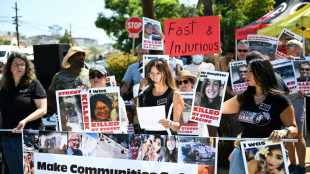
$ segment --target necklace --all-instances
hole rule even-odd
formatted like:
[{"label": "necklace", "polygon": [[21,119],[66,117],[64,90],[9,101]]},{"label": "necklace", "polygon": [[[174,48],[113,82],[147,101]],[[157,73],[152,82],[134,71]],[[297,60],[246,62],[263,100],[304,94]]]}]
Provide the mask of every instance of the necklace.
[{"label": "necklace", "polygon": [[264,94],[260,96],[256,96],[254,93],[254,98],[261,98],[265,96],[266,96],[267,93]]}]

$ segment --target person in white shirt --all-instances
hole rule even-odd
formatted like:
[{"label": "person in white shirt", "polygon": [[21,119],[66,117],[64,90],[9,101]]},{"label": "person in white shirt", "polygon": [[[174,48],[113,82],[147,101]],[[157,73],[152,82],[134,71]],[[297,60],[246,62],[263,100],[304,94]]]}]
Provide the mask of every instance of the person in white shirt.
[{"label": "person in white shirt", "polygon": [[201,55],[193,55],[192,58],[193,61],[192,64],[184,66],[184,70],[186,70],[190,71],[191,74],[197,77],[199,76],[200,71],[205,70],[203,71],[212,70],[214,71],[215,70],[215,66],[211,63],[207,63],[203,62],[203,56]]}]

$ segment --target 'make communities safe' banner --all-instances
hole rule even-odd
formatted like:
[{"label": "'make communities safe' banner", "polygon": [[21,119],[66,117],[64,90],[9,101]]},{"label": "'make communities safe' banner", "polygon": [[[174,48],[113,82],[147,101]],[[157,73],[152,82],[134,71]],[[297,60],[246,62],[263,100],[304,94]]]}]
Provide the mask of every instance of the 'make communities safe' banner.
[{"label": "'make communities safe' banner", "polygon": [[220,48],[220,33],[219,16],[209,16],[205,17],[184,18],[178,19],[169,19],[164,21],[165,31],[165,53],[172,56],[187,55],[210,54],[219,52]]}]

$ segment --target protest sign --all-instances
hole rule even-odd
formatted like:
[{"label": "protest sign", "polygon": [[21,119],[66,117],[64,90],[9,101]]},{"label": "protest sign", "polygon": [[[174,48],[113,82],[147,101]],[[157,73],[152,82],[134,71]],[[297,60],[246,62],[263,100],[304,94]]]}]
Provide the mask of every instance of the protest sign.
[{"label": "protest sign", "polygon": [[295,74],[296,74],[297,82],[299,90],[300,90],[306,93],[310,93],[310,57],[304,57],[302,58],[295,58],[293,62]]},{"label": "protest sign", "polygon": [[249,44],[251,52],[252,51],[256,51],[260,52],[263,56],[267,57],[271,60],[274,60],[275,58],[275,54],[278,42],[278,39],[273,37],[260,35],[248,35],[247,40]]},{"label": "protest sign", "polygon": [[283,142],[279,143],[275,143],[267,141],[245,141],[241,142],[241,147],[244,165],[245,166],[246,174],[257,173],[289,173],[288,170],[286,155],[284,145],[283,147]]},{"label": "protest sign", "polygon": [[106,87],[116,87],[117,85],[116,80],[114,75],[112,76],[107,76],[105,79],[106,83],[105,84]]},{"label": "protest sign", "polygon": [[169,58],[169,66],[172,72],[174,78],[175,77],[176,77],[179,71],[180,72],[182,69],[183,71],[183,61],[181,59],[177,59],[173,57],[174,58]]},{"label": "protest sign", "polygon": [[89,124],[88,123],[84,124],[84,119],[87,123],[88,117],[87,98],[87,94],[83,93],[81,89],[71,89],[67,90],[57,90],[56,93],[57,110],[59,119],[59,125],[60,131],[79,131],[84,130],[84,126],[85,126],[86,131],[89,126]]},{"label": "protest sign", "polygon": [[299,41],[302,41],[302,37],[286,29],[283,29],[283,30],[279,36],[278,39],[278,43],[276,53],[275,55],[276,59],[283,59],[287,57],[287,52],[286,45],[289,40],[295,39]]},{"label": "protest sign", "polygon": [[180,135],[199,135],[199,123],[195,122],[189,120],[191,116],[191,112],[194,98],[194,93],[192,92],[181,92],[182,97],[184,101],[184,108],[182,116],[182,122],[181,127],[178,131],[177,133]]},{"label": "protest sign", "polygon": [[146,78],[148,67],[148,63],[151,61],[155,61],[157,59],[160,61],[166,61],[169,66],[169,56],[167,55],[143,55],[143,72],[142,77],[145,78]]},{"label": "protest sign", "polygon": [[230,76],[232,84],[231,83],[232,90],[236,92],[239,91],[243,91],[247,89],[248,85],[246,78],[247,68],[246,61],[238,61],[234,62],[230,62],[229,64],[230,70]]},{"label": "protest sign", "polygon": [[190,55],[209,54],[218,53],[220,49],[220,33],[219,16],[206,16],[204,17],[185,18],[177,19],[168,19],[164,21],[165,31],[165,54],[172,55],[170,56]]},{"label": "protest sign", "polygon": [[201,71],[199,81],[198,79],[197,85],[195,89],[195,95],[194,100],[199,102],[193,102],[193,104],[191,112],[191,116],[190,120],[207,124],[207,125],[211,125],[219,127],[220,122],[221,118],[222,106],[228,78],[228,72],[208,71]]},{"label": "protest sign", "polygon": [[162,39],[163,34],[161,28],[160,22],[144,17],[143,18],[143,26],[142,43],[142,47],[143,49],[152,50],[163,50],[163,37]]},{"label": "protest sign", "polygon": [[[120,173],[133,173],[183,173],[185,174],[200,173],[208,169],[211,174],[216,173],[217,163],[218,142],[217,138],[204,137],[172,136],[157,135],[121,134],[89,133],[46,131],[40,131],[39,136],[40,146],[39,151],[27,151],[23,150],[25,158],[29,159],[28,153],[32,158],[31,165],[36,173],[91,173]],[[25,171],[28,170],[27,165],[31,161],[26,161],[25,165]]]},{"label": "protest sign", "polygon": [[279,75],[280,75],[284,82],[286,83],[290,90],[290,93],[296,93],[298,92],[298,88],[296,79],[296,75],[294,69],[292,60],[282,59],[279,60],[271,61],[271,63],[273,67],[275,72]]},{"label": "protest sign", "polygon": [[90,116],[89,123],[91,126],[91,131],[107,133],[121,133],[120,110],[119,104],[118,104],[120,96],[119,91],[119,87],[107,87],[103,88],[93,88],[89,89],[89,103],[89,107],[88,105]]}]

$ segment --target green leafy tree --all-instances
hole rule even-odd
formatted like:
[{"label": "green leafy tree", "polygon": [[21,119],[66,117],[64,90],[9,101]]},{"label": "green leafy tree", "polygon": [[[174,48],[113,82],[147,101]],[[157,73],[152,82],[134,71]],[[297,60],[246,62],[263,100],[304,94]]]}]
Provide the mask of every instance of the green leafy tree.
[{"label": "green leafy tree", "polygon": [[223,17],[220,22],[222,43],[222,46],[221,46],[224,52],[230,47],[234,47],[235,43],[235,30],[244,26],[249,23],[249,18],[243,14],[241,10],[239,9],[237,9],[233,11],[232,10],[227,12],[226,15],[226,17]]},{"label": "green leafy tree", "polygon": [[10,41],[6,40],[0,39],[0,45],[10,45],[12,43]]},{"label": "green leafy tree", "polygon": [[274,0],[236,0],[232,0],[236,7],[242,11],[244,15],[248,17],[249,19],[249,21],[253,21],[261,17],[273,9],[273,4],[274,6],[275,2]]},{"label": "green leafy tree", "polygon": [[[110,16],[107,16],[103,13],[99,13],[96,21],[95,22],[96,27],[104,29],[109,36],[113,35],[115,39],[116,37],[116,42],[113,46],[116,48],[129,53],[132,46],[132,39],[128,37],[128,33],[125,28],[125,23],[128,18],[135,15],[142,18],[142,8],[140,0],[105,0],[105,8],[110,10],[114,13]],[[155,20],[159,21],[163,27],[164,20],[167,19],[189,17],[193,16],[194,7],[189,7],[179,4],[178,0],[154,0],[154,10]],[[141,37],[135,40],[135,45],[141,42]],[[142,31],[139,35],[141,36]]]},{"label": "green leafy tree", "polygon": [[68,44],[73,45],[73,41],[71,37],[68,33],[67,29],[66,28],[64,35],[58,39],[59,41],[59,43],[70,43]]}]

